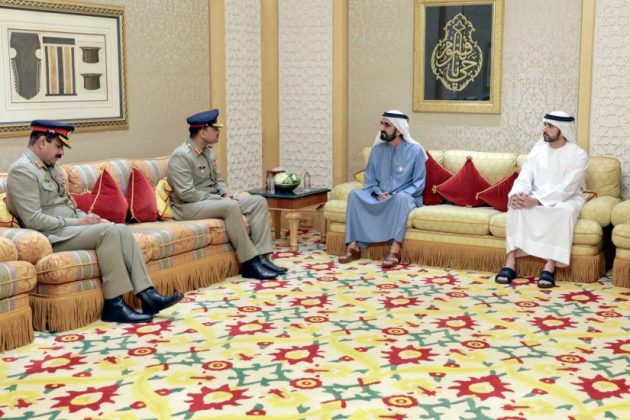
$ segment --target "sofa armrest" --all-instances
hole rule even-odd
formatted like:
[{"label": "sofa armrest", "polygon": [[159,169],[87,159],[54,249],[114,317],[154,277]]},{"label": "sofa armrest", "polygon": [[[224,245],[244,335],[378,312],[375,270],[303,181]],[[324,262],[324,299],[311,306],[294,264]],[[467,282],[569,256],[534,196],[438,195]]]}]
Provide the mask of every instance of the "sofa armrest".
[{"label": "sofa armrest", "polygon": [[607,227],[611,222],[611,215],[614,207],[619,203],[620,199],[612,196],[601,196],[594,198],[587,202],[582,209],[580,216],[581,219],[593,220],[600,224],[601,227]]},{"label": "sofa armrest", "polygon": [[351,181],[353,182],[348,182],[339,184],[334,187],[331,193],[331,200],[347,200],[348,196],[351,191],[355,189],[362,188],[363,186],[362,184],[356,181]]},{"label": "sofa armrest", "polygon": [[617,204],[613,209],[611,216],[611,223],[616,226],[625,223],[630,222],[630,199]]},{"label": "sofa armrest", "polygon": [[44,257],[52,253],[52,245],[46,236],[34,230],[22,228],[8,228],[0,227],[0,236],[11,240],[17,249],[18,255],[18,260],[26,261],[35,264]]},{"label": "sofa armrest", "polygon": [[16,261],[18,257],[18,252],[16,247],[13,242],[6,238],[0,237],[0,262]]}]

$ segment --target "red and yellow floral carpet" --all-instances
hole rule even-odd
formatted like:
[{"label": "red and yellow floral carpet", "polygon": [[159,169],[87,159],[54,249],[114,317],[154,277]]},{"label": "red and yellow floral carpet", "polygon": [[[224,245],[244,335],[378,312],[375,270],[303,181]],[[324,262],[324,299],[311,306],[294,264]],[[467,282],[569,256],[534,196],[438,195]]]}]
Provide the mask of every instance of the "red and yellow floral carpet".
[{"label": "red and yellow floral carpet", "polygon": [[285,241],[278,242],[275,256],[280,264],[290,268],[289,274],[272,281],[253,281],[235,277],[219,285],[187,294],[182,303],[158,316],[152,324],[132,325],[97,323],[63,334],[37,334],[34,344],[0,355],[0,418],[105,418],[128,419],[171,418],[269,418],[374,419],[463,418],[467,419],[574,418],[630,418],[630,290],[612,287],[608,278],[595,285],[563,283],[553,290],[540,291],[532,279],[520,279],[510,288],[497,285],[490,274],[407,265],[383,272],[377,262],[361,260],[342,267],[326,254],[315,233],[303,232],[301,252],[289,252]]}]

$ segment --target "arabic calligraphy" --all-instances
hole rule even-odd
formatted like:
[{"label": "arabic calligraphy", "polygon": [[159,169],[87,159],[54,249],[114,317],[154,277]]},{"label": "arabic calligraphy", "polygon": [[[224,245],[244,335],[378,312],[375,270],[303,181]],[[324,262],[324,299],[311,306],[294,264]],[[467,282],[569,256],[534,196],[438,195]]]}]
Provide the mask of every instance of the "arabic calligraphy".
[{"label": "arabic calligraphy", "polygon": [[454,18],[447,22],[443,29],[444,37],[439,40],[432,53],[431,60],[431,68],[436,78],[441,81],[445,88],[452,91],[461,91],[477,78],[481,70],[483,59],[482,51],[472,36],[475,29],[471,22],[462,14],[458,13]]}]

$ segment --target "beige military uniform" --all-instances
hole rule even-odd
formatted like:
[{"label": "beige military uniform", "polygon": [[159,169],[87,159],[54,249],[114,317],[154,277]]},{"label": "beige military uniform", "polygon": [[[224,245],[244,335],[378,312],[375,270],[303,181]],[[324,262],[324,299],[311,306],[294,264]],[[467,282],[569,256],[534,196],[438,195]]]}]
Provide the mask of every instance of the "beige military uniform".
[{"label": "beige military uniform", "polygon": [[79,220],[85,213],[78,210],[66,191],[64,174],[58,164],[49,169],[29,148],[9,169],[8,178],[7,204],[9,209],[18,219],[20,226],[38,231],[47,236],[51,243],[55,252],[88,249],[95,249],[102,277],[102,285],[104,297],[110,299],[126,293],[132,287],[136,294],[152,286],[142,253],[129,230],[125,225],[110,223],[103,223],[91,225],[80,225]]},{"label": "beige military uniform", "polygon": [[[253,196],[243,197],[239,201],[231,200],[222,200],[221,196],[227,193],[227,188],[216,166],[216,157],[211,147],[200,149],[191,139],[187,139],[183,144],[176,148],[168,160],[168,180],[173,190],[171,197],[171,203],[175,220],[193,220],[211,218],[224,218],[227,233],[230,240],[235,249],[240,262],[245,262],[256,256],[273,252],[267,204],[265,199],[260,196]],[[247,215],[251,230],[251,240],[248,235],[241,215]]]}]

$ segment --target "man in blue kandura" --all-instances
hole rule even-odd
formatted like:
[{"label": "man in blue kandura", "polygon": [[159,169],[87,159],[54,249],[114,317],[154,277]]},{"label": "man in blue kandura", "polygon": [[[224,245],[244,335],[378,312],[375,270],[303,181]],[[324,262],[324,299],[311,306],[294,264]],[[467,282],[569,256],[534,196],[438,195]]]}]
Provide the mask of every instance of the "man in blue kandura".
[{"label": "man in blue kandura", "polygon": [[408,214],[413,208],[423,206],[422,195],[425,185],[426,171],[425,167],[426,155],[423,147],[411,137],[409,130],[408,117],[399,111],[392,110],[384,113],[380,123],[380,131],[371,152],[365,172],[365,181],[363,189],[353,190],[349,195],[347,207],[345,243],[347,247],[344,255],[338,258],[340,263],[347,263],[360,258],[360,248],[365,248],[376,242],[391,242],[390,252],[381,265],[386,269],[392,268],[400,262],[401,248],[405,234]]}]

